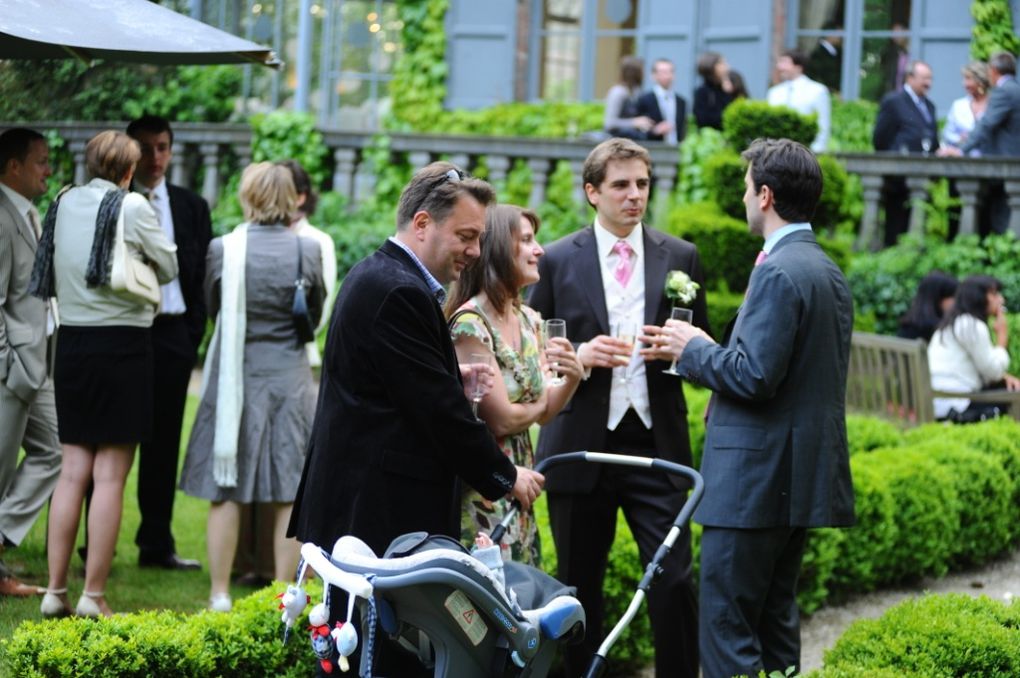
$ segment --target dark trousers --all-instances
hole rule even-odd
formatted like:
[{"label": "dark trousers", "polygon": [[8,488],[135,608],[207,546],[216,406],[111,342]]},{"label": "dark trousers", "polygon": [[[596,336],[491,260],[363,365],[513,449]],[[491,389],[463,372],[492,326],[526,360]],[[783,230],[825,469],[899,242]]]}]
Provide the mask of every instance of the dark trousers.
[{"label": "dark trousers", "polygon": [[891,177],[885,179],[882,191],[882,202],[885,209],[884,236],[883,243],[885,247],[894,246],[899,236],[907,232],[909,227],[910,206],[909,201],[909,193],[904,178]]},{"label": "dark trousers", "polygon": [[700,648],[703,678],[729,678],[735,675],[757,676],[760,671],[784,673],[790,665],[800,670],[800,634],[796,590],[807,534],[805,528],[734,529],[705,526],[701,541],[700,594]]},{"label": "dark trousers", "polygon": [[[683,505],[687,493],[677,490],[662,473],[620,466],[603,466],[595,490],[588,494],[549,493],[548,500],[551,526],[557,551],[559,580],[576,588],[586,614],[586,634],[583,643],[567,647],[565,662],[568,677],[582,675],[605,636],[603,581],[615,533],[617,514],[621,508],[636,542],[643,568],[651,560]],[[691,578],[691,555],[689,531],[685,531],[663,563],[663,573],[649,592],[647,602],[655,646],[656,674],[659,678],[674,677],[698,678],[697,597]],[[609,432],[605,451],[647,456],[655,449],[653,436],[631,409],[615,432]]]},{"label": "dark trousers", "polygon": [[140,445],[137,494],[141,518],[135,541],[141,552],[154,557],[174,553],[176,549],[171,530],[173,507],[176,489],[182,424],[188,386],[196,358],[195,351],[184,316],[164,316],[156,317],[152,330],[155,396],[153,433],[151,442]]}]

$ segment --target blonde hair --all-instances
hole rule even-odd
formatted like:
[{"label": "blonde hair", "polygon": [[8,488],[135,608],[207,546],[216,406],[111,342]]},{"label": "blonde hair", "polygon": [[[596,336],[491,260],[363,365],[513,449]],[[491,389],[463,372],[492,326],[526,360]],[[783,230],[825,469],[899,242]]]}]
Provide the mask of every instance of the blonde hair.
[{"label": "blonde hair", "polygon": [[101,178],[119,184],[128,172],[133,169],[141,157],[141,150],[139,144],[125,133],[113,130],[106,130],[93,137],[86,146],[85,155],[87,170],[90,177]]},{"label": "blonde hair", "polygon": [[245,218],[249,222],[255,224],[289,224],[291,215],[296,211],[297,195],[291,171],[287,168],[268,162],[250,164],[242,174],[239,192],[239,197]]},{"label": "blonde hair", "polygon": [[983,94],[987,92],[990,86],[990,82],[988,72],[988,67],[986,63],[978,61],[973,61],[961,68],[961,73],[965,76],[969,77],[977,84],[979,91]]}]

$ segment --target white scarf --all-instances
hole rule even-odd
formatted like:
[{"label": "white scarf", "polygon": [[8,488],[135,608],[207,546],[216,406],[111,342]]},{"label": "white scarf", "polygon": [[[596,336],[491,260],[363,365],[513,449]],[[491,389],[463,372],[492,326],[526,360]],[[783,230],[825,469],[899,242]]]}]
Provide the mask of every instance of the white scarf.
[{"label": "white scarf", "polygon": [[237,451],[244,396],[243,371],[246,324],[245,266],[246,260],[247,224],[241,224],[222,238],[223,250],[223,264],[221,282],[221,307],[216,319],[214,334],[211,344],[216,350],[207,356],[202,387],[203,397],[212,365],[218,365],[218,373],[213,450],[213,474],[216,484],[221,487],[237,487]]}]

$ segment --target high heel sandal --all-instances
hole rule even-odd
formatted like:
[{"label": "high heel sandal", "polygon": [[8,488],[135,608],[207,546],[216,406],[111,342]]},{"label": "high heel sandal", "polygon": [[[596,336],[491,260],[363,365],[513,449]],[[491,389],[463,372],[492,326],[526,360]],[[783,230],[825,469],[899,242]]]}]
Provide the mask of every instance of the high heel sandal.
[{"label": "high heel sandal", "polygon": [[104,592],[95,592],[83,591],[82,595],[79,599],[75,609],[76,616],[97,618],[105,615],[96,600],[104,597]]},{"label": "high heel sandal", "polygon": [[74,612],[69,605],[60,596],[67,594],[67,587],[60,589],[47,589],[40,605],[40,612],[44,618],[57,618],[69,616]]}]

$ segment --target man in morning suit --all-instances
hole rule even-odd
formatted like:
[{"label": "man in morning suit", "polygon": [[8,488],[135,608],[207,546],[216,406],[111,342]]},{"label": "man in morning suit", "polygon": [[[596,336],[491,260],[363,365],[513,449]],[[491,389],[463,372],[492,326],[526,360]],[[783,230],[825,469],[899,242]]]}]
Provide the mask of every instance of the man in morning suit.
[{"label": "man in morning suit", "polygon": [[804,115],[815,114],[818,124],[818,131],[810,146],[814,152],[824,152],[827,147],[831,129],[831,102],[828,88],[805,75],[805,69],[808,63],[806,55],[798,49],[790,49],[784,51],[777,60],[776,67],[780,82],[769,89],[767,93],[767,101],[772,106],[787,106]]},{"label": "man in morning suit", "polygon": [[[493,369],[484,365],[459,365],[441,305],[446,293],[442,286],[459,279],[461,272],[478,258],[487,205],[494,201],[494,190],[482,180],[467,177],[451,163],[435,162],[418,171],[403,190],[397,212],[397,232],[374,253],[351,268],[337,298],[324,352],[319,398],[305,466],[294,504],[288,535],[330,549],[343,534],[361,538],[380,556],[396,536],[423,530],[460,539],[461,481],[491,500],[510,494],[529,507],[541,490],[544,477],[526,468],[516,466],[503,454],[483,422],[473,416],[461,375],[478,370],[492,380]],[[379,642],[375,667],[385,675],[416,676],[422,669]],[[334,602],[332,616],[345,613]]]},{"label": "man in morning suit", "polygon": [[171,530],[172,515],[176,488],[181,431],[189,381],[197,359],[197,351],[205,332],[207,315],[203,290],[207,249],[212,235],[209,209],[205,200],[187,189],[168,183],[166,176],[172,154],[173,133],[166,119],[146,115],[130,123],[126,132],[141,145],[142,157],[135,172],[133,189],[148,196],[162,228],[177,247],[179,276],[162,287],[161,307],[151,329],[155,370],[155,414],[152,440],[140,446],[137,494],[141,520],[136,536],[140,565],[170,569],[199,569],[199,561],[178,556]]},{"label": "man in morning suit", "polygon": [[[594,223],[549,245],[539,263],[540,280],[532,289],[528,303],[545,318],[565,318],[568,335],[589,375],[579,386],[570,403],[539,433],[538,458],[579,450],[654,456],[690,466],[691,459],[684,398],[679,378],[662,373],[670,364],[657,359],[647,363],[631,343],[611,336],[618,325],[663,325],[672,307],[663,290],[668,272],[681,270],[701,285],[703,277],[696,247],[690,243],[657,231],[642,223],[648,201],[651,165],[648,152],[631,140],[616,138],[604,141],[589,154],[582,172],[588,202],[597,210]],[[686,499],[686,487],[659,474],[623,467],[584,464],[552,470],[547,481],[550,521],[557,550],[560,581],[576,587],[588,620],[584,643],[567,648],[567,675],[580,675],[603,638],[603,578],[614,537],[618,510],[622,508],[644,564],[648,564]],[[692,583],[689,532],[678,540],[648,601],[656,651],[656,676],[697,676],[697,602]],[[705,296],[698,294],[693,303],[694,323],[708,329]]]},{"label": "man in morning suit", "polygon": [[[965,155],[976,149],[984,156],[1005,156],[1020,157],[1020,84],[1016,79],[1016,56],[1006,52],[1000,52],[991,56],[988,63],[989,79],[995,85],[989,95],[986,111],[968,137],[961,149],[946,149],[945,155]],[[1005,190],[1000,182],[990,187],[987,199],[989,203],[991,228],[996,233],[1005,233],[1009,226],[1010,210]]]},{"label": "man in morning suit", "polygon": [[818,245],[810,224],[822,189],[822,173],[812,152],[794,141],[758,139],[742,155],[749,164],[744,199],[750,231],[766,240],[751,275],[746,298],[720,344],[692,325],[671,320],[655,343],[665,339],[683,377],[715,391],[709,407],[702,471],[705,481],[704,497],[693,518],[704,526],[701,543],[700,626],[703,678],[724,678],[800,668],[800,639],[796,589],[808,527],[853,525],[854,505],[845,424],[845,391],[853,318],[852,298],[843,274]]},{"label": "man in morning suit", "polygon": [[686,101],[673,90],[675,67],[669,59],[659,58],[653,64],[651,73],[655,83],[651,90],[640,96],[637,102],[637,115],[650,117],[654,124],[648,135],[649,140],[665,141],[671,144],[677,144],[683,140],[686,130]]},{"label": "man in morning suit", "polygon": [[[934,153],[938,147],[938,136],[935,106],[927,97],[932,81],[932,72],[929,66],[921,61],[911,61],[907,67],[905,83],[901,90],[886,94],[881,102],[873,132],[873,143],[875,150],[905,153]],[[909,216],[909,195],[904,178],[891,177],[885,180],[883,188],[883,202],[886,214],[884,240],[886,246],[894,245],[899,235],[907,231]]]},{"label": "man in morning suit", "polygon": [[[28,289],[34,264],[41,222],[32,201],[44,194],[51,174],[48,144],[40,133],[24,128],[12,128],[0,135],[0,558],[6,547],[19,545],[53,491],[60,471],[61,455],[48,349],[55,327],[55,305],[30,295]],[[38,588],[20,583],[0,559],[0,596],[28,596],[40,593]],[[21,447],[25,452],[24,460],[17,464]]]}]

